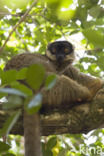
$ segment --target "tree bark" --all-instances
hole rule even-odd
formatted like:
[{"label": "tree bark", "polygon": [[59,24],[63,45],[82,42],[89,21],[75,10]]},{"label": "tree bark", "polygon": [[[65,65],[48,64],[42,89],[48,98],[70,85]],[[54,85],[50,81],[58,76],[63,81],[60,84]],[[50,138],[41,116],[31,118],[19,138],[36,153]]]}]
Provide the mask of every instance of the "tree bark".
[{"label": "tree bark", "polygon": [[24,112],[24,130],[25,146],[25,156],[42,156],[42,153],[40,139],[41,141],[40,136],[40,118],[38,113],[36,113],[32,115],[28,114],[29,113]]},{"label": "tree bark", "polygon": [[[60,105],[60,108],[51,108],[47,107],[47,105],[40,111],[41,129],[41,135],[45,136],[55,134],[63,134],[67,133],[74,134],[83,133],[87,133],[92,130],[99,128],[103,128],[104,126],[104,96],[103,94],[99,96],[98,96],[97,100],[96,98],[92,101],[88,103],[79,103],[81,104],[75,103],[72,108],[68,108],[68,104],[64,104],[64,106]],[[24,131],[23,130],[23,116],[21,115],[18,121],[13,128],[10,133],[13,134],[18,134],[23,135]],[[1,107],[0,112],[0,128],[2,128],[5,121],[11,115],[10,111],[4,111],[2,108],[3,103],[0,106]]]}]

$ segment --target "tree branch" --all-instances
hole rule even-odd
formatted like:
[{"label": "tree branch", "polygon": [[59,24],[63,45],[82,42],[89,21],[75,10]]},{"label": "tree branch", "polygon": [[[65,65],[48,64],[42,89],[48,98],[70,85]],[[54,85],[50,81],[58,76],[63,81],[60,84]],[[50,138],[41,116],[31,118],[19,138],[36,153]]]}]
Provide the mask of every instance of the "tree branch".
[{"label": "tree branch", "polygon": [[102,51],[104,49],[100,48],[96,48],[98,49],[86,50],[85,49],[85,53],[90,54]]},{"label": "tree branch", "polygon": [[[73,108],[68,108],[68,104],[65,103],[63,107],[61,104],[60,107],[56,109],[57,108],[46,107],[49,105],[45,104],[47,105],[41,111],[41,134],[45,136],[45,135],[60,134],[69,133],[73,134],[82,133],[87,133],[90,131],[104,126],[104,95],[101,96],[101,97],[92,101],[88,103],[77,104],[79,103],[73,104]],[[18,134],[23,135],[24,131],[23,130],[23,116],[21,116],[19,120],[15,125],[11,132],[11,134]],[[5,121],[10,115],[10,111],[6,111],[2,110],[2,105],[0,105],[1,109],[0,114],[0,128],[2,128]],[[55,104],[52,105],[55,106]],[[69,105],[70,107],[70,104]],[[64,110],[63,108],[64,107]]]},{"label": "tree branch", "polygon": [[24,21],[31,10],[34,6],[35,4],[36,6],[37,0],[34,0],[34,1],[30,7],[20,19],[17,24],[13,27],[12,31],[9,33],[9,35],[5,41],[3,45],[0,49],[0,54],[4,48],[6,44],[9,40],[11,36],[18,26]]}]

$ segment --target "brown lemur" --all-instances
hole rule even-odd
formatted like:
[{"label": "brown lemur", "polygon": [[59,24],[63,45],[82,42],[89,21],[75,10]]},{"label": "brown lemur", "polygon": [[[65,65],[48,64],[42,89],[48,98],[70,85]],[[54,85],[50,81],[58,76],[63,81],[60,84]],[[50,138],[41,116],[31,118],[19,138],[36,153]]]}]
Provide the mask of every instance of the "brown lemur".
[{"label": "brown lemur", "polygon": [[47,47],[47,49],[45,55],[42,55],[38,53],[26,53],[20,54],[12,58],[7,64],[5,68],[5,70],[12,69],[16,69],[18,70],[23,67],[27,67],[31,65],[32,64],[38,64],[36,63],[42,64],[45,68],[47,73],[56,73],[57,79],[56,85],[50,90],[46,91],[45,89],[43,92],[43,105],[47,103],[50,106],[57,106],[64,103],[68,103],[69,105],[74,102],[81,101],[86,101],[92,99],[96,94],[99,89],[101,89],[101,88],[104,83],[101,79],[92,77],[82,73],[76,68],[72,65],[72,64],[75,59],[74,49],[72,44],[70,42],[66,41],[57,41],[50,43]]},{"label": "brown lemur", "polygon": [[[55,107],[60,108],[60,105],[64,107],[65,105],[72,106],[73,103],[76,103],[80,101],[86,101],[91,100],[102,87],[104,83],[101,79],[86,75],[82,73],[76,68],[72,65],[73,62],[75,58],[73,45],[67,41],[56,41],[54,42],[49,44],[46,51],[45,55],[42,55],[38,53],[25,53],[14,56],[7,64],[5,68],[5,70],[13,69],[17,69],[18,70],[24,67],[27,67],[33,64],[41,64],[45,67],[47,75],[52,73],[56,73],[57,80],[55,85],[51,90],[47,90],[43,89],[42,91],[43,97],[43,106],[47,103],[46,107]],[[24,127],[25,147],[25,156],[35,156],[42,155],[40,150],[39,147],[40,142],[39,117],[37,112],[36,114],[31,116],[26,113],[24,113]]]}]

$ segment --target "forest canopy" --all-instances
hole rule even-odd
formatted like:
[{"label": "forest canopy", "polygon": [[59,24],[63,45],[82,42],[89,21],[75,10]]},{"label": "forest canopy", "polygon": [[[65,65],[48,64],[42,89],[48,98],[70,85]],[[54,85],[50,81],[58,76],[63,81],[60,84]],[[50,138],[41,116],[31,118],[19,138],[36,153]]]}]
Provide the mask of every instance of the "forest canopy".
[{"label": "forest canopy", "polygon": [[[29,0],[0,0],[0,83],[0,97],[2,102],[4,95],[7,95],[7,90],[3,91],[2,89],[5,85],[10,84],[14,85],[16,78],[17,73],[14,71],[7,72],[4,74],[3,70],[8,60],[12,57],[18,54],[26,52],[34,53],[37,52],[43,54],[45,53],[47,45],[51,42],[57,40],[67,40],[74,44],[76,53],[76,57],[75,66],[79,68],[81,72],[95,76],[104,79],[104,0],[67,0],[69,1],[61,0],[41,0],[37,1]],[[103,143],[104,139],[104,129],[93,131],[86,135],[82,134],[74,135],[69,134],[56,136],[42,137],[42,144],[44,156],[71,155],[77,155],[81,156],[80,149],[80,145],[83,144],[84,151],[82,155],[86,155],[86,149],[92,147],[102,150],[104,153],[104,147]],[[8,138],[8,144],[2,143],[2,137],[0,143],[0,154],[5,155],[23,155],[22,149],[23,149],[22,145],[21,145],[23,138],[19,136],[14,136],[10,135]],[[1,128],[0,133],[1,131],[0,137],[5,134],[7,135],[12,127],[16,122],[20,114],[20,110],[13,113],[10,119],[5,123],[3,128]],[[16,95],[20,95],[25,96],[21,93],[21,89],[30,96],[31,92],[26,88],[16,83],[19,92],[12,90],[8,90],[9,94],[10,91]],[[53,77],[49,78],[48,87],[56,80],[54,74]],[[9,103],[9,105],[5,105],[5,108],[8,109],[13,108],[13,98]],[[24,78],[24,74],[26,69],[23,69],[18,77]],[[40,107],[40,103],[37,108],[36,104],[33,108],[36,112]],[[41,100],[41,96],[42,95],[38,94],[38,104]],[[21,99],[16,97],[17,101],[21,102]],[[44,72],[42,68],[38,67],[40,71]],[[36,80],[36,83],[40,83],[41,80]],[[95,151],[94,151],[89,154],[93,156]],[[101,151],[100,153],[96,153],[96,155],[102,154]],[[37,70],[34,71],[38,74]]]}]

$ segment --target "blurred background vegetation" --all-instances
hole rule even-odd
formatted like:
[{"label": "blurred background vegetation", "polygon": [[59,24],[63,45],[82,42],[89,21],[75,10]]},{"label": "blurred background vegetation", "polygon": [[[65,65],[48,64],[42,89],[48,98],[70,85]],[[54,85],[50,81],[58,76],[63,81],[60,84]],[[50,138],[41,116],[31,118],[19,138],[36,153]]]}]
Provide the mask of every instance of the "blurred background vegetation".
[{"label": "blurred background vegetation", "polygon": [[[67,40],[74,44],[76,53],[76,59],[75,64],[82,72],[90,74],[99,77],[103,79],[104,75],[104,12],[104,0],[49,0],[40,0],[32,7],[30,11],[22,22],[18,24],[18,23],[28,9],[29,9],[33,2],[33,0],[0,0],[0,47],[4,47],[0,51],[0,73],[1,73],[7,61],[13,56],[27,51],[31,53],[37,52],[43,54],[45,51],[48,43],[57,40]],[[103,156],[99,149],[99,152],[95,154],[94,151],[90,152],[90,153],[85,149],[93,147],[97,149],[102,147],[102,152],[104,152],[104,129],[91,131],[86,135],[82,134],[74,135],[69,134],[63,135],[43,137],[41,138],[42,143],[43,155],[46,156],[92,156],[96,155]],[[0,156],[10,156],[14,155],[19,156],[24,156],[23,143],[23,137],[17,136],[9,135],[6,145],[0,138]],[[83,144],[84,152],[80,153],[80,145]],[[8,42],[3,46],[8,36],[9,36]],[[15,31],[14,28],[17,23],[18,25]],[[14,32],[10,35],[9,35],[12,30]],[[11,77],[9,73],[8,77]]]}]

